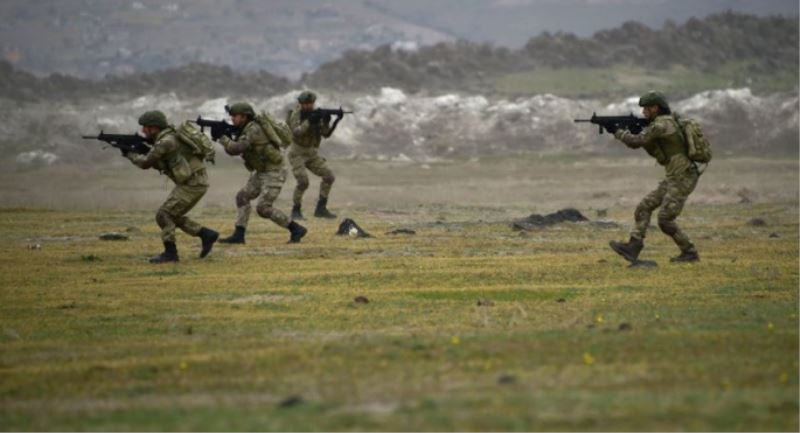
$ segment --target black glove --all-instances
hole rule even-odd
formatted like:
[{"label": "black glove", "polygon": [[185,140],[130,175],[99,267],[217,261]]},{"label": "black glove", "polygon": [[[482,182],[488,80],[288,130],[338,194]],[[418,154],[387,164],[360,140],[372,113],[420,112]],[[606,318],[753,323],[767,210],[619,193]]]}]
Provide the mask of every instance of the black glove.
[{"label": "black glove", "polygon": [[325,124],[329,124],[331,120],[331,116],[330,114],[326,114],[322,119]]},{"label": "black glove", "polygon": [[619,128],[620,127],[616,124],[606,124],[608,125],[604,125],[605,130],[609,133],[614,135]]},{"label": "black glove", "polygon": [[635,125],[634,125],[630,127],[629,131],[633,134],[637,134],[637,135],[641,133],[643,129],[642,127]]},{"label": "black glove", "polygon": [[212,140],[217,141],[219,141],[222,136],[223,136],[223,132],[222,128],[218,128],[212,127],[211,130],[211,136]]}]

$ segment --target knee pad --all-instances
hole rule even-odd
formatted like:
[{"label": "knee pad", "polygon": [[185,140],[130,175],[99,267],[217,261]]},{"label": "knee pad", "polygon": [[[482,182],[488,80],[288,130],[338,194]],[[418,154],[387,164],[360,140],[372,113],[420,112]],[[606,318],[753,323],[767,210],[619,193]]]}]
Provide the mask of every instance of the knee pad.
[{"label": "knee pad", "polygon": [[678,231],[678,227],[676,223],[672,220],[667,220],[659,219],[658,225],[662,232],[670,236],[674,236]]},{"label": "knee pad", "polygon": [[332,174],[327,175],[322,177],[323,182],[330,184],[333,184],[335,180],[335,176]]},{"label": "knee pad", "polygon": [[236,201],[237,207],[241,207],[245,206],[250,203],[246,193],[244,191],[240,191],[236,196]]},{"label": "knee pad", "polygon": [[274,209],[270,206],[265,206],[261,205],[263,206],[257,206],[257,212],[259,216],[266,219],[270,219],[272,215]]},{"label": "knee pad", "polygon": [[305,191],[304,190],[308,189],[310,184],[308,179],[304,179],[298,179],[296,189]]},{"label": "knee pad", "polygon": [[171,216],[164,210],[160,208],[156,214],[155,219],[158,226],[163,228],[164,227],[168,225],[170,220],[171,220]]}]

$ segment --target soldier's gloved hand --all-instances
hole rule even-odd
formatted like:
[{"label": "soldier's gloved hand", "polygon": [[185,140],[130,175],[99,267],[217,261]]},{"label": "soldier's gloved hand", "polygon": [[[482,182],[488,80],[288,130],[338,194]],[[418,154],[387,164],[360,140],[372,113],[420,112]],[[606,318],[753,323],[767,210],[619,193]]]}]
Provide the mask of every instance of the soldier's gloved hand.
[{"label": "soldier's gloved hand", "polygon": [[326,124],[330,123],[331,119],[331,115],[327,114],[323,117],[323,122]]},{"label": "soldier's gloved hand", "polygon": [[211,130],[211,136],[212,140],[217,141],[219,141],[224,134],[221,128],[216,128],[212,127]]},{"label": "soldier's gloved hand", "polygon": [[609,125],[605,125],[604,127],[607,132],[611,134],[615,134],[619,129],[618,125],[614,124],[607,124]]}]

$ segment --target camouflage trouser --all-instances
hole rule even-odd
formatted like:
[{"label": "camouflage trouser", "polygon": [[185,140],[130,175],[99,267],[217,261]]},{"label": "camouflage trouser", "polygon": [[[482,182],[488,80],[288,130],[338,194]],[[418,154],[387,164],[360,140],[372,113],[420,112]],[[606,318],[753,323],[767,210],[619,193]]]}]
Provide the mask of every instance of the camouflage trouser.
[{"label": "camouflage trouser", "polygon": [[202,226],[185,215],[200,201],[208,189],[207,177],[205,171],[195,173],[193,178],[186,184],[182,185],[176,185],[169,195],[167,199],[158,210],[156,216],[156,221],[161,229],[161,237],[163,242],[175,242],[175,231],[176,227],[188,234],[194,236],[198,236]]},{"label": "camouflage trouser", "polygon": [[293,145],[289,153],[289,158],[293,173],[297,183],[293,196],[293,201],[294,205],[301,205],[303,196],[309,185],[309,179],[306,170],[307,169],[316,175],[322,177],[319,196],[327,199],[335,179],[333,172],[329,169],[324,158],[320,157],[316,148],[303,148]]},{"label": "camouflage trouser", "polygon": [[647,195],[640,203],[635,212],[635,228],[631,233],[631,237],[644,240],[650,221],[652,212],[661,206],[657,217],[659,228],[667,235],[671,237],[681,250],[686,252],[695,250],[694,246],[684,232],[680,229],[675,221],[680,214],[688,197],[696,187],[699,176],[696,168],[692,166],[684,173],[668,177],[659,184],[658,188]]},{"label": "camouflage trouser", "polygon": [[258,198],[256,206],[257,213],[262,217],[271,220],[278,225],[285,228],[289,225],[290,221],[284,213],[272,206],[279,195],[287,176],[287,171],[283,168],[261,172],[253,171],[247,183],[238,193],[236,197],[237,209],[237,214],[236,225],[246,228],[248,223],[251,210],[251,201]]}]

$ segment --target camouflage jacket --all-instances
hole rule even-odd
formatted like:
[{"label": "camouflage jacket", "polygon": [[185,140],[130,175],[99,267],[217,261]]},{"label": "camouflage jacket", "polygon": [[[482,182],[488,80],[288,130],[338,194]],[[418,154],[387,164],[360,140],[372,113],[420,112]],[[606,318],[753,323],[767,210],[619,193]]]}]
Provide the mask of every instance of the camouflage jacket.
[{"label": "camouflage jacket", "polygon": [[173,127],[170,126],[162,131],[154,140],[154,144],[148,154],[142,155],[128,152],[127,156],[134,164],[143,169],[155,168],[165,174],[174,182],[179,185],[187,184],[192,178],[194,174],[205,169],[205,165],[202,159],[193,154],[189,148],[180,141]]},{"label": "camouflage jacket", "polygon": [[248,170],[253,171],[263,172],[282,167],[283,161],[283,156],[278,143],[272,143],[268,138],[261,126],[255,121],[250,121],[244,127],[240,135],[234,140],[224,135],[220,142],[223,146],[228,154],[233,155],[241,155]]},{"label": "camouflage jacket", "polygon": [[323,121],[316,125],[312,125],[308,119],[304,120],[301,117],[301,109],[299,105],[288,113],[287,120],[287,124],[291,130],[293,135],[293,145],[305,148],[318,148],[323,138],[329,138],[332,133],[330,124]]},{"label": "camouflage jacket", "polygon": [[687,155],[686,143],[680,126],[672,115],[660,115],[638,134],[634,134],[626,130],[618,130],[614,136],[632,149],[643,148],[664,167],[668,176],[683,174],[692,164]]}]

